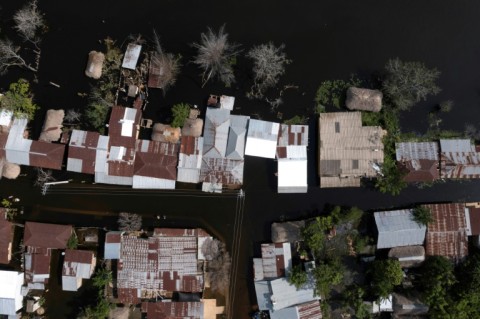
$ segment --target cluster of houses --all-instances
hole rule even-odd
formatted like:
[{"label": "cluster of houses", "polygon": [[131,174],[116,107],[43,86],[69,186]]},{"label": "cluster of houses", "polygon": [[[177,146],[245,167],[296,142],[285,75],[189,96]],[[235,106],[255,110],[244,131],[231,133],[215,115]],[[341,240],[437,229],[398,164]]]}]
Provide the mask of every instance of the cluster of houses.
[{"label": "cluster of houses", "polygon": [[[85,250],[68,249],[68,242],[75,234],[72,226],[30,222],[25,222],[24,229],[22,260],[22,272],[4,270],[0,271],[1,282],[0,289],[0,314],[15,318],[17,313],[23,306],[23,299],[28,295],[26,312],[36,312],[41,306],[39,300],[49,282],[51,271],[52,252],[56,250],[62,251],[63,259],[61,274],[61,282],[63,291],[77,291],[82,285],[83,280],[91,278],[96,265],[96,257],[93,251]],[[11,260],[14,225],[3,217],[0,220],[1,235],[0,240],[0,264],[9,264]],[[6,213],[3,208],[2,214]]]},{"label": "cluster of houses", "polygon": [[[127,305],[136,305],[141,303],[141,310],[150,318],[170,318],[164,314],[189,319],[213,319],[224,312],[224,307],[216,305],[216,299],[204,299],[201,294],[209,284],[205,277],[206,259],[202,252],[202,245],[207,240],[212,240],[211,236],[202,229],[176,229],[156,228],[151,236],[145,237],[138,233],[129,233],[118,231],[107,232],[105,238],[104,259],[115,261],[117,270],[115,284],[116,294],[109,293],[112,302]],[[84,279],[90,279],[95,269],[97,258],[93,250],[68,249],[70,237],[75,236],[73,226],[31,222],[26,222],[24,226],[22,271],[0,270],[0,314],[17,318],[17,314],[24,306],[24,298],[28,297],[26,312],[36,312],[41,306],[40,297],[48,287],[51,272],[52,252],[56,250],[60,251],[62,256],[61,284],[64,291],[78,291]],[[14,229],[12,223],[0,218],[0,264],[9,264],[11,260],[13,233]]]}]

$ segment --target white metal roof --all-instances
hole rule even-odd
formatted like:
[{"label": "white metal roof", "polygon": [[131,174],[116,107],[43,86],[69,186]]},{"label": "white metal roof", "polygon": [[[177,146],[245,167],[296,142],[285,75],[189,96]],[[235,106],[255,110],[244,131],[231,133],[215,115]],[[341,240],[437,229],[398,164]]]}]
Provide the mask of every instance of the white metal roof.
[{"label": "white metal roof", "polygon": [[233,110],[235,99],[235,97],[222,95],[220,98],[220,107],[224,109]]},{"label": "white metal roof", "polygon": [[141,50],[141,45],[130,43],[127,48],[123,61],[122,66],[124,68],[135,70],[140,54]]},{"label": "white metal roof", "polygon": [[267,158],[275,158],[276,152],[277,142],[280,125],[277,123],[258,120],[254,119],[250,119],[248,127],[247,141],[246,144],[245,155],[262,157]]},{"label": "white metal roof", "polygon": [[29,165],[30,161],[29,157],[29,153],[32,142],[32,140],[25,139],[23,135],[28,122],[28,120],[24,118],[20,119],[15,119],[9,133],[5,147],[6,151],[6,158],[8,162],[14,163],[22,165]]},{"label": "white metal roof", "polygon": [[18,310],[22,308],[23,298],[21,294],[21,287],[24,282],[24,277],[23,273],[18,272],[14,271],[6,271],[0,270],[0,314],[9,315],[14,315]]},{"label": "white metal roof", "polygon": [[133,181],[132,188],[139,189],[175,189],[175,180],[173,180],[161,178],[150,177],[138,175],[134,175],[133,177]]},{"label": "white metal roof", "polygon": [[307,179],[307,160],[300,160],[278,159],[278,192],[285,193],[303,193],[307,192],[308,188]]},{"label": "white metal roof", "polygon": [[420,225],[413,220],[412,209],[406,210],[399,210],[379,212],[375,212],[374,215],[378,231],[378,237],[377,248],[388,248],[404,246],[418,245],[422,245],[425,239],[426,227],[425,225]]}]

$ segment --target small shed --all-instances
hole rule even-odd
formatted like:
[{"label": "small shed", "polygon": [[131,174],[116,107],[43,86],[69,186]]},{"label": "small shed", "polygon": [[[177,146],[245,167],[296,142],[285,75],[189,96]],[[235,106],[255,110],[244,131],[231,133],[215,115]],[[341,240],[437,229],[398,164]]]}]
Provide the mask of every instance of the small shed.
[{"label": "small shed", "polygon": [[399,261],[402,268],[406,268],[415,267],[419,266],[425,259],[425,248],[422,246],[405,246],[403,247],[395,247],[391,249],[388,254],[388,257]]},{"label": "small shed", "polygon": [[135,70],[140,54],[141,50],[141,45],[135,44],[136,43],[132,43],[128,44],[127,49],[125,53],[122,65],[122,67],[128,69]]},{"label": "small shed", "polygon": [[160,123],[157,123],[153,125],[153,129],[151,139],[154,141],[176,143],[179,141],[181,134],[181,129],[179,128],[174,128],[169,125]]},{"label": "small shed", "polygon": [[88,58],[87,66],[85,70],[85,74],[86,76],[94,79],[98,79],[101,77],[102,73],[103,64],[105,59],[105,55],[101,52],[94,51],[90,51]]},{"label": "small shed", "polygon": [[55,110],[51,109],[47,111],[46,118],[39,139],[41,141],[47,142],[51,142],[58,141],[62,134],[63,120],[65,115],[64,110],[60,109],[61,110]]},{"label": "small shed", "polygon": [[19,176],[21,169],[19,165],[17,164],[6,162],[3,164],[1,176],[6,178],[9,179],[15,179]]},{"label": "small shed", "polygon": [[383,94],[378,90],[373,90],[361,88],[354,87],[350,87],[347,91],[346,104],[347,108],[351,110],[369,111],[374,112],[379,112],[382,107],[382,102]]}]

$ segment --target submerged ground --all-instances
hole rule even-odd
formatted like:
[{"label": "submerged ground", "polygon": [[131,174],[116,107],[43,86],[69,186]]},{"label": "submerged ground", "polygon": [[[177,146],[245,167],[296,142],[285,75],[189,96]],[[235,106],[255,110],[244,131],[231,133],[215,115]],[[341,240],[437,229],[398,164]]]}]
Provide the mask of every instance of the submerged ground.
[{"label": "submerged ground", "polygon": [[[267,104],[245,99],[250,83],[247,60],[239,58],[237,70],[237,83],[229,89],[213,81],[201,88],[199,71],[190,61],[195,51],[189,44],[199,39],[208,26],[217,28],[224,23],[232,41],[242,44],[245,51],[255,44],[272,41],[276,44],[285,43],[287,54],[292,61],[278,88],[288,84],[299,88],[285,91],[284,102],[279,109],[286,119],[298,114],[310,116],[309,177],[310,188],[308,194],[294,195],[276,194],[275,161],[247,157],[245,165],[245,199],[233,194],[215,196],[193,191],[133,191],[127,188],[84,184],[51,189],[44,197],[32,184],[29,176],[20,177],[17,181],[0,180],[0,195],[14,194],[20,197],[27,219],[105,227],[115,227],[114,213],[122,210],[144,214],[146,226],[153,226],[158,212],[167,215],[164,226],[201,226],[226,239],[234,256],[236,283],[234,287],[234,318],[246,318],[251,304],[256,303],[251,284],[252,274],[251,258],[258,253],[258,244],[269,240],[271,221],[301,218],[319,213],[326,204],[355,205],[367,210],[409,206],[419,202],[480,201],[480,182],[449,182],[425,189],[409,188],[396,197],[382,194],[371,188],[319,190],[316,167],[316,123],[312,112],[315,90],[321,81],[331,79],[348,79],[352,72],[372,81],[389,58],[398,57],[403,60],[423,61],[430,67],[437,67],[442,73],[439,84],[443,89],[441,93],[402,115],[402,130],[424,132],[427,127],[427,115],[439,101],[450,99],[456,104],[443,123],[445,129],[463,130],[465,123],[479,124],[480,112],[479,79],[480,44],[478,40],[480,3],[468,1],[453,2],[449,1],[314,1],[300,4],[294,1],[273,0],[257,1],[111,1],[49,2],[40,0],[40,6],[50,27],[43,40],[38,84],[33,86],[37,103],[45,110],[51,108],[84,108],[87,102],[76,93],[89,91],[90,80],[83,75],[88,51],[104,49],[100,41],[109,36],[124,46],[129,35],[150,37],[155,27],[166,50],[183,56],[184,67],[176,85],[164,96],[154,93],[147,109],[148,118],[163,120],[169,117],[168,110],[173,103],[184,102],[201,105],[209,93],[234,95],[237,99],[234,113],[250,115],[255,114],[267,120],[278,120]],[[9,35],[12,13],[22,6],[20,2],[1,3],[1,36]],[[50,318],[66,318],[76,311],[74,302],[56,306]],[[0,87],[5,88],[20,77],[32,78],[26,71],[13,70],[0,79]],[[34,133],[40,130],[44,112],[40,112],[35,123],[31,123]],[[61,89],[48,85],[49,81],[60,84]]]}]

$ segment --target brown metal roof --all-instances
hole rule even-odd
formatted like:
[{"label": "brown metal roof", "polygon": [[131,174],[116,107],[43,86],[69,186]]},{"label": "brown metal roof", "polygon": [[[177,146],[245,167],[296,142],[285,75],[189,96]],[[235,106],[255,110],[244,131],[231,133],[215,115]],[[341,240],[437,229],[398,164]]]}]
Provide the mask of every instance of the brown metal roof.
[{"label": "brown metal roof", "polygon": [[400,169],[406,173],[403,179],[407,182],[431,182],[439,178],[439,162],[434,160],[427,160],[422,159],[418,160],[414,160],[398,162]]},{"label": "brown metal roof", "polygon": [[38,141],[32,141],[29,154],[30,156],[30,165],[37,167],[47,168],[60,170],[62,167],[63,160],[65,149],[65,144],[57,144]]},{"label": "brown metal roof", "polygon": [[95,174],[95,168],[96,150],[91,148],[77,147],[69,146],[68,151],[68,159],[78,159],[82,160],[82,165],[81,172],[88,174]]},{"label": "brown metal roof", "polygon": [[179,145],[170,143],[139,140],[137,143],[137,149],[134,167],[134,175],[172,180],[176,180]]},{"label": "brown metal roof", "polygon": [[91,264],[94,257],[94,253],[91,251],[82,250],[78,250],[66,249],[65,252],[64,261],[67,262],[74,262],[87,264]]},{"label": "brown metal roof", "polygon": [[12,230],[12,223],[5,219],[6,215],[6,208],[0,208],[0,264],[7,264],[10,262],[11,252],[11,246],[13,233]]},{"label": "brown metal roof", "polygon": [[125,115],[127,111],[131,111],[136,109],[117,106],[113,106],[109,122],[108,134],[110,138],[110,145],[115,146],[122,146],[128,148],[134,149],[138,130],[138,126],[140,121],[141,116],[141,112],[137,110],[135,114],[131,136],[122,136],[122,125],[121,121],[123,120]]},{"label": "brown metal roof", "polygon": [[105,239],[105,243],[120,243],[121,241],[121,233],[119,232],[108,232],[106,235]]},{"label": "brown metal roof", "polygon": [[29,222],[25,222],[24,239],[24,246],[30,246],[44,248],[61,249],[65,249],[68,241],[72,233],[72,225],[60,225],[43,223]]},{"label": "brown metal roof", "polygon": [[197,146],[198,137],[190,136],[182,136],[181,140],[180,151],[178,152],[188,155],[198,155],[201,153],[200,152]]},{"label": "brown metal roof", "polygon": [[473,207],[469,207],[470,224],[471,230],[472,235],[480,235],[480,208]]},{"label": "brown metal roof", "polygon": [[434,221],[428,225],[426,239],[426,254],[444,256],[458,262],[468,255],[468,240],[466,232],[465,207],[464,204],[455,203],[453,204],[436,204],[422,205],[430,210]]},{"label": "brown metal roof", "polygon": [[297,306],[298,315],[298,319],[321,319],[322,317],[322,313],[319,301],[311,301],[313,302],[308,302]]},{"label": "brown metal roof", "polygon": [[203,306],[201,302],[143,302],[142,305],[142,312],[147,312],[147,319],[196,319],[203,318]]}]

